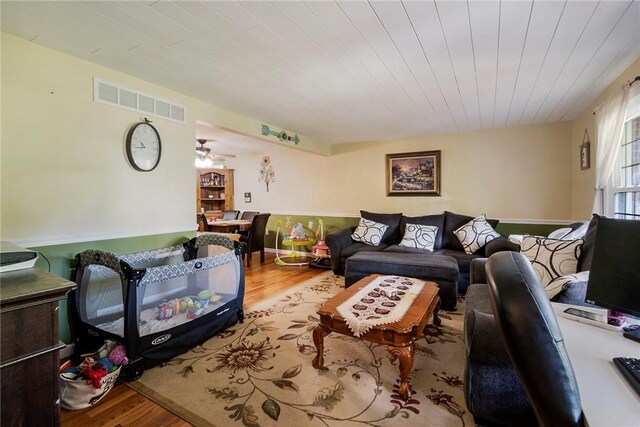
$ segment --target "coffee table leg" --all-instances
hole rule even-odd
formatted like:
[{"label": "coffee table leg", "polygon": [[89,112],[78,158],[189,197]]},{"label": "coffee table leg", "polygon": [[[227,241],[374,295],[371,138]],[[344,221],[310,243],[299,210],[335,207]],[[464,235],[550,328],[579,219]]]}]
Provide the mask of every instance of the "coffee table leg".
[{"label": "coffee table leg", "polygon": [[401,347],[388,346],[388,350],[391,355],[399,360],[400,377],[401,381],[399,392],[401,396],[404,400],[408,400],[411,393],[411,388],[408,377],[412,369],[415,351],[413,344],[412,345]]},{"label": "coffee table leg", "polygon": [[318,325],[313,331],[313,340],[316,347],[317,351],[316,357],[312,360],[312,366],[317,369],[321,368],[324,362],[323,357],[324,343],[323,341],[325,336],[326,336],[332,331],[320,325]]},{"label": "coffee table leg", "polygon": [[436,304],[433,315],[433,324],[436,326],[441,326],[441,320],[438,315],[439,311],[441,307],[441,300],[442,299],[438,298],[438,302]]}]

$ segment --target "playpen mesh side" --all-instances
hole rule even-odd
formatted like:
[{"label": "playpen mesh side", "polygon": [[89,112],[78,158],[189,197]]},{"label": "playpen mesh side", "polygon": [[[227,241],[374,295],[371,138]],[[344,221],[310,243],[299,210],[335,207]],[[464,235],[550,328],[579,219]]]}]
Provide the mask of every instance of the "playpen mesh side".
[{"label": "playpen mesh side", "polygon": [[78,314],[83,321],[94,326],[104,322],[121,318],[124,314],[124,303],[127,281],[125,274],[121,267],[119,258],[114,254],[108,252],[96,250],[87,250],[78,255],[78,267],[81,274],[78,284]]},{"label": "playpen mesh side", "polygon": [[[226,252],[189,261],[179,264],[148,269],[137,290],[139,303],[137,308],[139,337],[164,331],[216,311],[237,298],[241,271],[239,261],[235,254],[227,250]],[[216,246],[206,246],[213,251]]]},{"label": "playpen mesh side", "polygon": [[215,234],[202,234],[204,235],[197,236],[194,241],[194,246],[197,248],[204,246],[214,245],[215,246],[222,246],[227,248],[233,250],[235,246],[233,240],[226,236]]},{"label": "playpen mesh side", "polygon": [[[80,317],[86,322],[95,326],[122,318],[124,314],[124,303],[128,280],[120,262],[124,261],[136,269],[142,269],[154,266],[170,265],[183,262],[185,249],[182,245],[118,256],[109,252],[97,250],[87,250],[79,255],[79,266],[83,271],[80,286]],[[122,336],[122,330],[117,334]]]},{"label": "playpen mesh side", "polygon": [[198,258],[177,263],[177,258],[182,256],[178,248],[169,248],[118,257],[110,253],[99,251],[81,255],[81,260],[91,263],[84,267],[80,284],[80,313],[81,319],[99,329],[124,337],[125,311],[124,303],[128,281],[118,260],[123,259],[135,260],[137,265],[164,264],[146,268],[144,275],[136,287],[135,309],[139,337],[167,330],[212,312],[237,298],[241,272],[240,261],[233,251],[226,247],[207,245],[198,248]]}]

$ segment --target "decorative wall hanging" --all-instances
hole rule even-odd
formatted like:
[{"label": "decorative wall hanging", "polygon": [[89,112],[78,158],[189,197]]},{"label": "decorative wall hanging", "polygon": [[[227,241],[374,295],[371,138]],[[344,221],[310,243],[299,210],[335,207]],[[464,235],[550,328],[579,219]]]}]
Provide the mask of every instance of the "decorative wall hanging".
[{"label": "decorative wall hanging", "polygon": [[267,192],[269,192],[269,186],[270,182],[275,182],[275,173],[271,164],[270,156],[264,156],[261,163],[261,168],[260,172],[259,181],[264,181],[266,185]]},{"label": "decorative wall hanging", "polygon": [[580,148],[580,162],[581,170],[585,170],[590,168],[590,143],[587,129],[585,129],[582,145],[581,143]]},{"label": "decorative wall hanging", "polygon": [[441,156],[440,150],[432,151],[391,154],[386,154],[386,184],[387,196],[440,196]]},{"label": "decorative wall hanging", "polygon": [[270,129],[268,125],[262,124],[262,128],[261,133],[266,136],[273,135],[277,137],[281,141],[285,141],[292,142],[296,145],[299,145],[300,139],[297,134],[293,136],[289,135],[283,130],[279,132]]}]

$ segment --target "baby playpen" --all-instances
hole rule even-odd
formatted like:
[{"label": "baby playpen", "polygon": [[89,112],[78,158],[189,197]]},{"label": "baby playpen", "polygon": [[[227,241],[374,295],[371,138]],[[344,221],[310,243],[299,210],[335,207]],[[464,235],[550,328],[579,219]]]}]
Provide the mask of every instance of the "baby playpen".
[{"label": "baby playpen", "polygon": [[97,250],[87,250],[77,255],[76,289],[71,296],[71,313],[74,325],[76,354],[90,353],[101,346],[105,339],[116,340],[125,345],[130,363],[123,368],[122,376],[129,381],[138,378],[144,370],[184,352],[231,325],[243,320],[244,272],[240,245],[227,237],[216,235],[201,235],[182,245],[123,255]]}]

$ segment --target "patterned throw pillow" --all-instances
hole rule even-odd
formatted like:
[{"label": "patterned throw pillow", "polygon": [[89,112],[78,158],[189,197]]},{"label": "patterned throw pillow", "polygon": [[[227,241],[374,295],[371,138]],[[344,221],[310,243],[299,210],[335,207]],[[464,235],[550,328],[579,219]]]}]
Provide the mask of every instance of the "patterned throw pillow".
[{"label": "patterned throw pillow", "polygon": [[438,227],[426,225],[414,224],[407,223],[406,226],[403,238],[399,245],[412,248],[424,249],[433,252],[435,241],[438,230]]},{"label": "patterned throw pillow", "polygon": [[351,236],[353,240],[368,244],[373,246],[377,246],[380,244],[382,237],[387,229],[388,225],[361,218],[358,226]]},{"label": "patterned throw pillow", "polygon": [[581,239],[568,241],[564,240],[551,239],[525,235],[522,241],[521,247],[521,251],[530,261],[534,270],[541,281],[545,289],[552,284],[555,279],[561,276],[575,274],[577,270],[578,259],[581,253],[584,241]]},{"label": "patterned throw pillow", "polygon": [[482,215],[477,217],[455,230],[454,233],[462,245],[467,254],[474,254],[478,249],[482,248],[485,244],[494,239],[500,237],[500,234],[495,231],[487,221],[484,215]]}]

